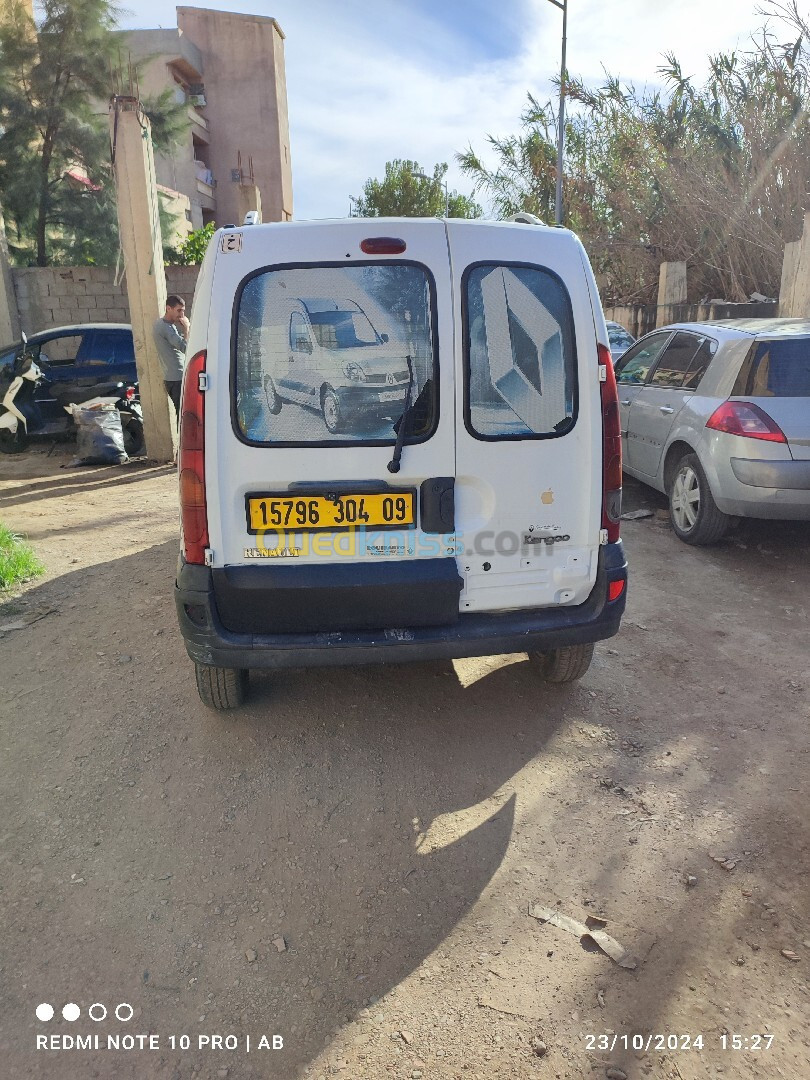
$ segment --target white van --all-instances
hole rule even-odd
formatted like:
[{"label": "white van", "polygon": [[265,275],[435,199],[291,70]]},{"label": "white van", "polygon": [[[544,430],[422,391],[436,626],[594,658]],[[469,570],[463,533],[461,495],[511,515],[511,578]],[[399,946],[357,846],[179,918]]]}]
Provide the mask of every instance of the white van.
[{"label": "white van", "polygon": [[197,282],[183,391],[179,460],[183,541],[176,584],[177,614],[204,704],[222,710],[243,702],[249,669],[390,662],[524,652],[537,656],[545,678],[562,683],[585,674],[596,641],[616,634],[625,605],[627,569],[619,534],[621,469],[618,405],[606,327],[590,266],[579,240],[569,232],[532,223],[426,219],[350,219],[323,223],[284,223],[219,230],[209,246]]}]

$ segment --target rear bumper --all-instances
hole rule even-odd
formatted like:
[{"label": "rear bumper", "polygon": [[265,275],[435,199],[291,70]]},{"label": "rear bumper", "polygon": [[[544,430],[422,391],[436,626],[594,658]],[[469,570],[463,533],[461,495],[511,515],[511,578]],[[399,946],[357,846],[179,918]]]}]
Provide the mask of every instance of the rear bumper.
[{"label": "rear bumper", "polygon": [[810,520],[810,461],[794,460],[759,460],[732,456],[716,467],[715,482],[710,479],[713,494],[719,509],[728,515],[773,520]]},{"label": "rear bumper", "polygon": [[792,490],[810,491],[810,460],[771,461],[732,457],[730,460],[731,468],[736,478],[740,483],[757,488],[781,488]]},{"label": "rear bumper", "polygon": [[348,666],[388,662],[395,663],[548,650],[606,639],[617,633],[626,602],[626,587],[616,601],[608,601],[609,582],[627,580],[627,566],[621,542],[601,547],[596,583],[587,601],[577,606],[460,615],[452,625],[284,634],[233,633],[223,627],[216,604],[211,569],[180,561],[174,590],[179,623],[190,659],[201,664],[235,668],[275,668],[325,666]]}]

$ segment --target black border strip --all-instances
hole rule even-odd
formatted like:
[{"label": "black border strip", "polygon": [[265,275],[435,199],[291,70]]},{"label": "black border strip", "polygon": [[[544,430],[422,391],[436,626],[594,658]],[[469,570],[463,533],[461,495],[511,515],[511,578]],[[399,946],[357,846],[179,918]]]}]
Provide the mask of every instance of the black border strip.
[{"label": "black border strip", "polygon": [[[548,267],[537,263],[506,261],[488,259],[469,264],[465,269],[461,281],[461,302],[463,337],[463,370],[464,390],[463,405],[465,429],[477,441],[490,442],[542,441],[565,437],[575,430],[579,412],[579,368],[575,324],[569,290],[561,276]],[[472,272],[480,267],[529,269],[543,273],[556,280],[560,285],[568,311],[575,381],[573,389],[573,406],[572,425],[564,432],[552,432],[527,435],[486,435],[477,431],[472,424],[470,404],[470,342],[468,292],[469,278]]]},{"label": "black border strip", "polygon": [[244,289],[255,278],[267,273],[298,269],[322,269],[375,266],[413,266],[423,271],[427,280],[430,294],[431,340],[433,356],[434,406],[433,422],[428,432],[417,438],[405,436],[404,445],[414,445],[424,443],[434,436],[438,428],[441,413],[439,359],[439,345],[435,279],[432,272],[426,265],[415,260],[353,260],[349,262],[287,263],[266,265],[254,269],[241,280],[235,292],[231,321],[230,346],[229,396],[232,430],[238,441],[250,447],[272,449],[294,448],[301,449],[369,447],[395,446],[396,436],[388,440],[332,440],[316,442],[284,441],[260,442],[248,439],[239,427],[236,406],[236,362],[238,314]]}]

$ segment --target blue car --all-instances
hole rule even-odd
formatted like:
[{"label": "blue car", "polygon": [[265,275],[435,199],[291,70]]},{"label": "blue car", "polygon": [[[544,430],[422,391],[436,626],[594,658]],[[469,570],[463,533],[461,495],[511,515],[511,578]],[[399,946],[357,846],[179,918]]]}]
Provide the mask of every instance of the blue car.
[{"label": "blue car", "polygon": [[[44,418],[49,419],[61,412],[53,403],[51,389],[60,386],[87,388],[96,386],[103,387],[120,382],[137,383],[137,375],[132,334],[130,324],[89,324],[61,327],[30,335],[26,348],[42,371],[44,380],[37,391],[36,398]],[[22,342],[0,349],[0,374],[13,365],[14,358],[22,349]]]}]

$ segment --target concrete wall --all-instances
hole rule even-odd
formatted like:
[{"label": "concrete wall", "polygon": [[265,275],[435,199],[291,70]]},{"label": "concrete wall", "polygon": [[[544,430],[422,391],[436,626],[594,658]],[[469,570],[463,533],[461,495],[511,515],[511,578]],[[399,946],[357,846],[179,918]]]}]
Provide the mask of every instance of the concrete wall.
[{"label": "concrete wall", "polygon": [[[115,284],[115,269],[107,267],[38,267],[34,268],[15,268],[11,270],[22,330],[30,334],[59,326],[92,322],[129,322],[130,316],[125,281]],[[167,291],[183,296],[189,309],[194,293],[198,271],[198,266],[185,267],[166,267]],[[156,319],[163,312],[155,312]]]},{"label": "concrete wall", "polygon": [[292,215],[292,189],[283,44],[283,33],[274,18],[189,7],[177,7],[178,26],[199,48],[204,61],[206,106],[201,110],[208,122],[210,133],[210,167],[216,179],[216,224],[238,223],[238,181],[231,180],[231,171],[237,168],[240,151],[244,169],[252,156],[255,182],[261,192],[263,221],[288,220]]},{"label": "concrete wall", "polygon": [[775,301],[766,303],[750,303],[703,305],[685,304],[666,305],[660,309],[657,305],[634,305],[605,307],[604,312],[606,320],[617,322],[637,338],[659,327],[675,322],[701,322],[722,319],[757,318],[772,318],[776,316],[778,306]]}]

